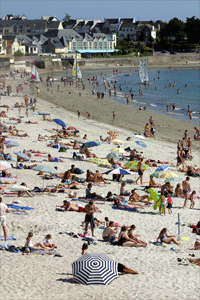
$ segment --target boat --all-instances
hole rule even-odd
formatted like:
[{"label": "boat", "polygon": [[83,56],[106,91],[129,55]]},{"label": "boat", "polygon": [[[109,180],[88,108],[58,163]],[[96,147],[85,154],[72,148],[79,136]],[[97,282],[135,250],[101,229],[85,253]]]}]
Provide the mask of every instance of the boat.
[{"label": "boat", "polygon": [[77,61],[77,54],[75,54],[75,57],[72,70],[72,76],[75,76],[76,78],[76,82],[77,80],[78,79],[82,79],[82,74]]},{"label": "boat", "polygon": [[139,73],[140,79],[142,84],[145,84],[148,80],[149,82],[148,74],[146,66],[146,62],[145,58],[143,61],[141,58],[140,62]]},{"label": "boat", "polygon": [[40,82],[40,80],[38,72],[36,68],[36,64],[34,63],[32,68],[31,79],[35,82]]}]

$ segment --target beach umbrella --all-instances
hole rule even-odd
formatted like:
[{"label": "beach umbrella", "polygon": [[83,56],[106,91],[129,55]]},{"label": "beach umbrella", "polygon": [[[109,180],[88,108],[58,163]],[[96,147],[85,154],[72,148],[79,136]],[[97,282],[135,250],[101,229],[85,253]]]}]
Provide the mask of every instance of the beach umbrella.
[{"label": "beach umbrella", "polygon": [[122,148],[114,148],[110,151],[115,152],[117,152],[122,153],[127,152]]},{"label": "beach umbrella", "polygon": [[8,147],[15,147],[20,146],[20,144],[14,141],[10,140],[6,141],[4,143],[8,149]]},{"label": "beach umbrella", "polygon": [[105,157],[108,159],[113,159],[118,157],[122,154],[120,152],[114,151],[112,152],[111,152]]},{"label": "beach umbrella", "polygon": [[141,141],[136,141],[136,142],[139,146],[146,147],[148,146],[143,142]]},{"label": "beach umbrella", "polygon": [[60,119],[53,119],[54,122],[59,125],[62,126],[66,127],[66,124],[64,123],[65,122]]},{"label": "beach umbrella", "polygon": [[110,168],[111,166],[111,164],[106,160],[108,159],[93,158],[90,159],[86,161],[97,164],[101,166],[102,166]]},{"label": "beach umbrella", "polygon": [[25,154],[21,152],[15,152],[16,153],[13,153],[21,158],[23,158],[25,160],[30,160],[30,158]]},{"label": "beach umbrella", "polygon": [[161,172],[157,171],[157,172],[155,172],[151,175],[156,178],[160,178],[161,174],[163,174],[163,171],[159,171]]},{"label": "beach umbrella", "polygon": [[163,166],[159,166],[155,171],[156,172],[162,172],[171,167],[168,165],[161,165]]},{"label": "beach umbrella", "polygon": [[[124,166],[133,170],[137,170],[137,166],[139,162],[140,161],[130,161],[126,162]],[[148,165],[143,162],[142,165],[142,169],[145,170],[146,170],[150,167]]]},{"label": "beach umbrella", "polygon": [[170,182],[174,181],[175,182],[182,181],[182,178],[176,177],[170,177],[168,178],[163,182],[167,183],[165,182]]},{"label": "beach umbrella", "polygon": [[81,149],[94,147],[96,146],[99,146],[100,144],[98,142],[92,141],[90,141],[85,143],[80,147]]},{"label": "beach umbrella", "polygon": [[15,184],[11,186],[10,185],[9,189],[15,191],[27,191],[30,189],[25,186],[17,184]]},{"label": "beach umbrella", "polygon": [[74,127],[68,127],[67,130],[76,130],[76,128]]},{"label": "beach umbrella", "polygon": [[72,273],[75,280],[84,285],[98,284],[103,285],[107,285],[111,282],[118,277],[118,269],[117,262],[105,254],[103,253],[85,253],[85,254],[80,257],[80,258],[73,262],[72,267]]},{"label": "beach umbrella", "polygon": [[113,136],[119,136],[119,133],[115,131],[110,131],[106,133],[110,135]]},{"label": "beach umbrella", "polygon": [[109,141],[116,144],[124,144],[124,142],[118,139],[114,139],[114,140]]},{"label": "beach umbrella", "polygon": [[120,168],[114,168],[116,169],[109,170],[102,174],[108,174],[106,175],[111,174],[117,174],[126,175],[130,175],[132,174],[124,169]]},{"label": "beach umbrella", "polygon": [[11,166],[8,162],[1,160],[0,163],[0,171],[4,171],[10,168],[11,168]]},{"label": "beach umbrella", "polygon": [[167,172],[165,173],[163,172],[160,177],[163,178],[168,179],[166,178],[174,177],[178,177],[178,175],[172,172]]},{"label": "beach umbrella", "polygon": [[33,166],[32,170],[39,171],[52,174],[59,174],[59,172],[54,168],[50,166],[46,165],[38,165],[34,167]]}]

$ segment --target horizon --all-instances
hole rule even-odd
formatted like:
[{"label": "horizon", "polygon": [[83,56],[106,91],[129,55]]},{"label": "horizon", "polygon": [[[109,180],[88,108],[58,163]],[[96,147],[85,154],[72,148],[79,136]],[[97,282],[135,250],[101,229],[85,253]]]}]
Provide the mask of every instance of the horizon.
[{"label": "horizon", "polygon": [[[45,1],[43,0],[39,1],[35,0],[29,1],[13,1],[1,0],[0,5],[0,18],[6,17],[7,14],[18,15],[25,15],[29,20],[34,19],[41,19],[42,16],[56,16],[59,21],[62,21],[66,13],[70,15],[72,19],[76,19],[81,18],[85,20],[94,20],[98,19],[104,22],[104,18],[135,18],[135,20],[147,21],[151,20],[155,22],[159,20],[167,22],[175,17],[185,22],[187,18],[195,17],[199,18],[200,4],[199,0],[191,1],[176,1],[171,0],[165,1],[150,1],[152,0],[141,1],[127,0],[123,1],[123,7],[121,4],[122,2],[117,0],[109,1],[104,0],[98,1],[89,0],[85,1],[74,0],[76,1],[63,0],[55,1]],[[103,1],[107,1],[105,6],[101,5]]]}]

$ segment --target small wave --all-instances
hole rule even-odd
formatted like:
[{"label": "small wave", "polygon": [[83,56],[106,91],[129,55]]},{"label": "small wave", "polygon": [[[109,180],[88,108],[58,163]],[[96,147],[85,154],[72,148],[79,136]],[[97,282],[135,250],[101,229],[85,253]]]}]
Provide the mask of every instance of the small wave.
[{"label": "small wave", "polygon": [[158,106],[154,104],[153,104],[149,104],[152,106]]},{"label": "small wave", "polygon": [[175,108],[175,110],[181,110],[183,108]]}]

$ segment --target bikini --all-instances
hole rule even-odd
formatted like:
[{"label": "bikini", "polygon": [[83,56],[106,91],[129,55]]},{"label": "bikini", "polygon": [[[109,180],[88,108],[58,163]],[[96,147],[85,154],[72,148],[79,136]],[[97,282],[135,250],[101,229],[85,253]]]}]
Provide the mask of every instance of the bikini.
[{"label": "bikini", "polygon": [[161,243],[165,240],[166,236],[166,234],[163,234],[160,238]]}]

